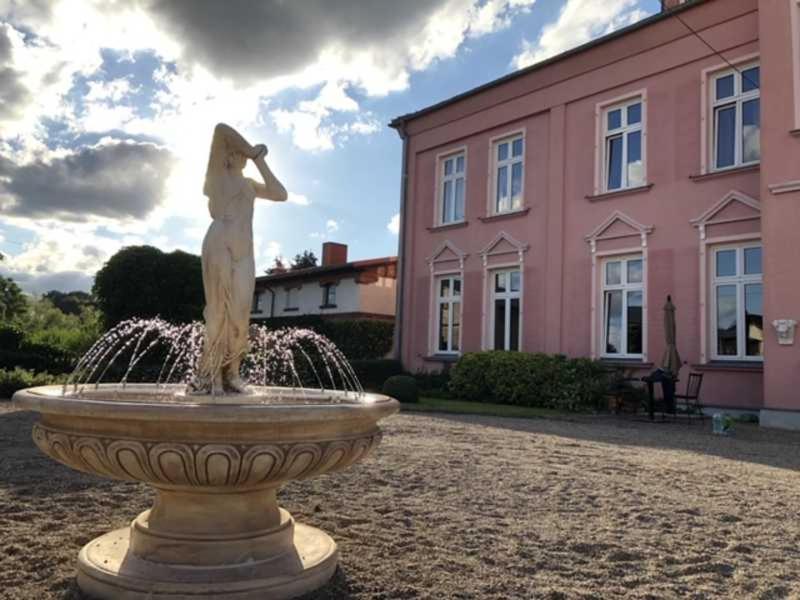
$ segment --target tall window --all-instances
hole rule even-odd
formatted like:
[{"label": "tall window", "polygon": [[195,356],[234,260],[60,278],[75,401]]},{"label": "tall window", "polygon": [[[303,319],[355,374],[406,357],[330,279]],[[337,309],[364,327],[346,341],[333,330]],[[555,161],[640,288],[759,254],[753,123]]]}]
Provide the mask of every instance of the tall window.
[{"label": "tall window", "polygon": [[717,74],[712,80],[713,108],[713,163],[716,170],[758,163],[760,159],[760,71],[758,64]]},{"label": "tall window", "polygon": [[331,283],[323,285],[323,306],[328,307],[336,307],[336,291],[337,285],[334,283]]},{"label": "tall window", "polygon": [[762,247],[756,243],[735,247],[726,247],[717,249],[713,252],[712,285],[713,299],[712,304],[713,316],[712,320],[714,350],[713,357],[717,359],[730,360],[762,360],[764,343],[763,319]]},{"label": "tall window", "polygon": [[497,350],[519,350],[521,322],[520,308],[521,296],[521,271],[517,269],[506,270],[493,272],[492,305],[492,326],[493,348]]},{"label": "tall window", "polygon": [[297,310],[298,306],[299,288],[287,288],[286,291],[286,301],[285,310]]},{"label": "tall window", "polygon": [[463,152],[443,158],[440,163],[440,186],[439,195],[440,199],[439,218],[439,224],[457,223],[464,220],[465,212],[465,156]]},{"label": "tall window", "polygon": [[604,112],[604,170],[605,190],[610,191],[640,186],[645,184],[645,176],[643,144],[643,127],[642,102],[641,98],[637,98],[609,108]]},{"label": "tall window", "polygon": [[603,356],[637,358],[643,356],[643,293],[643,261],[641,256],[608,260],[604,266],[602,291],[603,295]]},{"label": "tall window", "polygon": [[251,308],[251,313],[260,313],[262,310],[262,304],[261,306],[262,299],[262,295],[257,291],[253,293]]},{"label": "tall window", "polygon": [[437,351],[441,353],[459,353],[461,346],[460,341],[461,329],[460,325],[461,311],[461,289],[462,281],[460,276],[447,276],[437,279],[436,292]]},{"label": "tall window", "polygon": [[497,214],[518,210],[522,208],[524,140],[521,134],[496,142],[494,146],[495,168],[494,173],[495,187],[493,211]]}]

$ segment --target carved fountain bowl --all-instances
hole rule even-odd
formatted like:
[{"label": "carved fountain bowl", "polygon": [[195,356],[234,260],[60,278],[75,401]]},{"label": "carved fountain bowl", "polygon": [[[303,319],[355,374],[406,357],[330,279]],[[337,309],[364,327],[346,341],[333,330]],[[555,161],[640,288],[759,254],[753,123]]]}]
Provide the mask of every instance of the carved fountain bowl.
[{"label": "carved fountain bowl", "polygon": [[377,421],[398,411],[397,401],[381,395],[281,388],[253,388],[253,394],[217,397],[184,395],[181,385],[167,388],[144,384],[121,386],[111,383],[77,393],[64,393],[62,386],[46,386],[19,391],[13,398],[18,407],[42,413],[33,431],[34,442],[48,456],[78,470],[115,479],[143,481],[156,487],[252,488],[277,486],[288,480],[305,478],[345,468],[365,457],[382,439]]}]

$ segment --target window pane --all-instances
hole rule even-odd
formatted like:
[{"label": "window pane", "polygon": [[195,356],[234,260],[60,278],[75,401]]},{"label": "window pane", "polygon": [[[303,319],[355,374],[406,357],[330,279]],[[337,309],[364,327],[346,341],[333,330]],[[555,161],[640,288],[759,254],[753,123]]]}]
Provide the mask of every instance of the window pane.
[{"label": "window pane", "polygon": [[745,324],[746,356],[763,356],[763,291],[762,284],[749,284],[745,286]]},{"label": "window pane", "polygon": [[449,305],[448,303],[442,303],[439,307],[439,342],[438,347],[440,351],[448,351],[448,332],[450,320]]},{"label": "window pane", "polygon": [[621,353],[622,301],[622,291],[616,290],[605,292],[604,299],[604,308],[606,319],[606,353],[613,354]]},{"label": "window pane", "polygon": [[742,103],[742,161],[746,163],[760,160],[760,100],[756,99]]},{"label": "window pane", "polygon": [[643,313],[642,309],[643,301],[643,293],[640,291],[633,291],[627,293],[627,354],[642,354],[643,326]]},{"label": "window pane", "polygon": [[497,180],[497,191],[496,212],[502,212],[508,209],[508,186],[507,167],[504,166],[498,169]]},{"label": "window pane", "polygon": [[453,278],[453,295],[458,297],[461,293],[461,279],[457,278]]},{"label": "window pane", "polygon": [[458,178],[455,182],[455,196],[453,217],[454,221],[460,221],[464,219],[464,178]]},{"label": "window pane", "polygon": [[460,351],[460,303],[456,302],[452,304],[452,317],[451,340],[451,351]]},{"label": "window pane", "polygon": [[755,90],[760,88],[760,67],[753,67],[742,72],[742,84],[741,88],[743,93]]},{"label": "window pane", "polygon": [[734,96],[734,75],[731,74],[726,76],[716,79],[716,99],[718,100],[729,97]]},{"label": "window pane", "polygon": [[737,356],[737,312],[736,285],[725,285],[717,287],[717,296],[716,300],[717,316],[717,354],[721,356]]},{"label": "window pane", "polygon": [[736,268],[736,250],[732,249],[730,250],[724,250],[716,252],[716,273],[717,277],[735,276],[737,271]]},{"label": "window pane", "polygon": [[627,167],[628,187],[634,187],[644,184],[644,174],[642,156],[641,138],[642,134],[640,130],[628,134],[627,141]]},{"label": "window pane", "polygon": [[762,250],[759,246],[755,248],[744,248],[744,273],[748,275],[757,274],[762,274]]},{"label": "window pane", "polygon": [[511,206],[513,210],[521,207],[522,183],[522,163],[520,162],[512,164],[511,198]]},{"label": "window pane", "polygon": [[606,265],[606,284],[613,285],[617,285],[621,283],[621,264],[618,260],[613,262],[608,262]]},{"label": "window pane", "polygon": [[634,260],[627,260],[627,283],[642,283],[642,259],[636,259]]},{"label": "window pane", "polygon": [[506,273],[497,273],[495,276],[495,292],[501,293],[506,291]]},{"label": "window pane", "polygon": [[440,281],[440,290],[439,297],[444,298],[449,297],[450,293],[450,279],[445,278]]},{"label": "window pane", "polygon": [[636,103],[628,106],[627,111],[627,124],[630,125],[637,124],[641,122],[641,103]]},{"label": "window pane", "polygon": [[456,172],[461,173],[464,171],[465,159],[463,155],[461,155],[456,158]]},{"label": "window pane", "polygon": [[512,142],[512,156],[517,157],[521,156],[523,152],[523,139],[519,138]]},{"label": "window pane", "polygon": [[498,145],[498,160],[502,161],[508,159],[508,143],[502,143]]},{"label": "window pane", "polygon": [[452,181],[449,180],[444,182],[443,192],[442,213],[442,222],[445,223],[453,221],[453,188]]},{"label": "window pane", "polygon": [[607,163],[608,167],[607,184],[607,189],[619,189],[622,185],[622,149],[623,139],[621,135],[613,138],[609,138],[607,142]]},{"label": "window pane", "polygon": [[519,271],[513,271],[509,273],[510,285],[510,291],[515,292],[521,291],[520,290],[521,275]]},{"label": "window pane", "polygon": [[505,311],[506,301],[503,299],[495,300],[494,315],[494,350],[505,350]]},{"label": "window pane", "polygon": [[447,177],[448,176],[452,174],[453,163],[453,159],[448,159],[444,161],[444,173]]},{"label": "window pane", "polygon": [[716,167],[721,168],[734,165],[735,159],[735,120],[736,110],[735,106],[717,109],[716,113],[716,132],[717,136],[716,153]]},{"label": "window pane", "polygon": [[607,128],[609,131],[620,128],[622,125],[622,114],[621,109],[614,109],[616,110],[609,111],[607,117]]},{"label": "window pane", "polygon": [[520,303],[519,299],[510,299],[509,332],[509,350],[515,351],[519,351],[519,337],[520,315],[519,305]]},{"label": "window pane", "polygon": [[328,288],[329,304],[335,304],[336,302],[336,289],[337,289],[336,285],[332,285]]}]

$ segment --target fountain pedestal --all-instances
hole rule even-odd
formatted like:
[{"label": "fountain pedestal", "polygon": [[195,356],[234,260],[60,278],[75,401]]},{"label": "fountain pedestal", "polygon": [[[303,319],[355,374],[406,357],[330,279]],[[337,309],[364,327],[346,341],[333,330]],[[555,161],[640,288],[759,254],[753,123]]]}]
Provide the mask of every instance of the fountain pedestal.
[{"label": "fountain pedestal", "polygon": [[236,404],[213,404],[174,402],[161,389],[140,385],[121,390],[103,386],[77,397],[65,397],[57,386],[18,391],[13,400],[19,407],[42,412],[41,421],[34,426],[33,438],[39,448],[54,459],[79,470],[107,477],[146,482],[157,491],[153,507],[139,515],[127,528],[112,531],[88,543],[79,553],[77,583],[91,597],[113,600],[184,600],[206,598],[233,600],[288,599],[316,589],[329,580],[338,565],[337,544],[323,531],[295,522],[289,513],[278,506],[276,492],[282,483],[341,469],[365,457],[381,441],[377,421],[399,409],[396,400],[370,394],[359,396],[309,391],[292,398],[266,387]]}]

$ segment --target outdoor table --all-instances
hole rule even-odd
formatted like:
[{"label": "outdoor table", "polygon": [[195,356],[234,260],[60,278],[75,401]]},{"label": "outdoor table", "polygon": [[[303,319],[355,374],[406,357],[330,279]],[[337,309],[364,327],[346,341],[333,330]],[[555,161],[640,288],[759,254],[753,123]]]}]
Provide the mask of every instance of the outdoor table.
[{"label": "outdoor table", "polygon": [[655,416],[655,404],[654,383],[660,383],[662,387],[664,410],[673,414],[675,413],[675,385],[678,380],[673,378],[671,375],[661,369],[657,369],[649,375],[642,377],[641,380],[647,384],[648,394],[647,408],[650,420],[654,420]]}]

